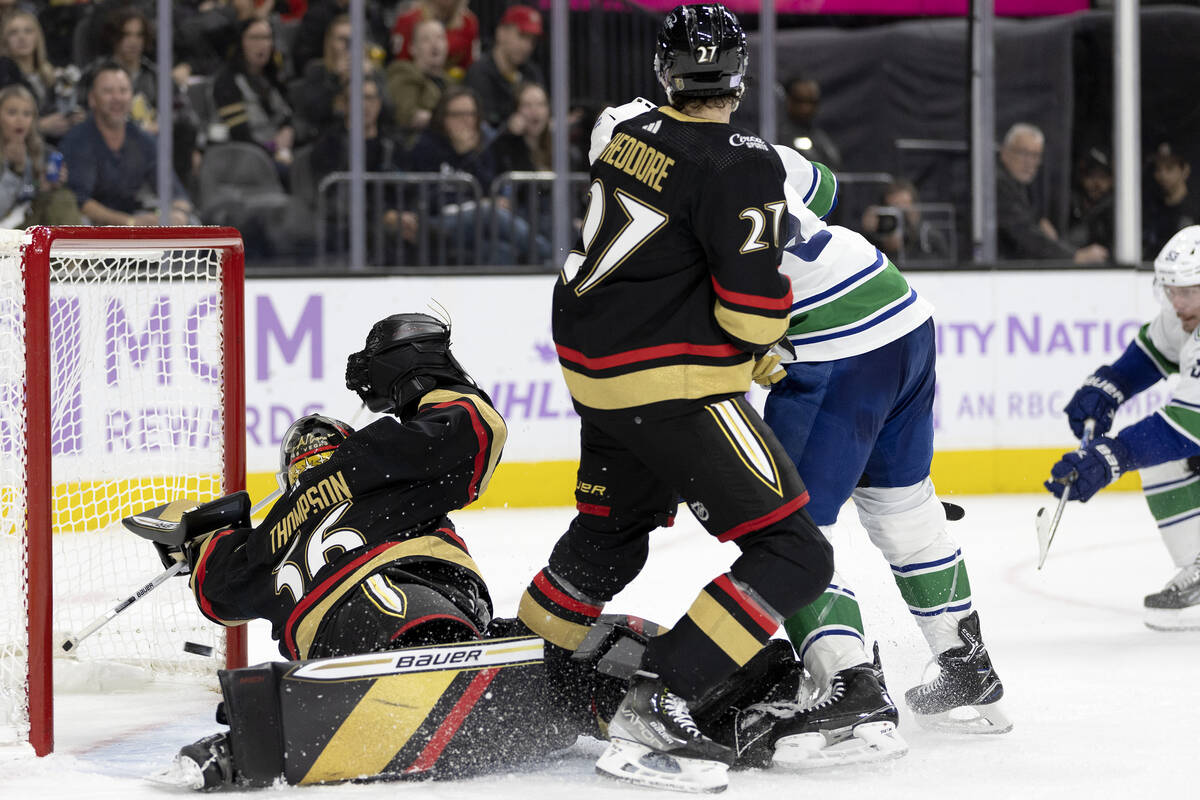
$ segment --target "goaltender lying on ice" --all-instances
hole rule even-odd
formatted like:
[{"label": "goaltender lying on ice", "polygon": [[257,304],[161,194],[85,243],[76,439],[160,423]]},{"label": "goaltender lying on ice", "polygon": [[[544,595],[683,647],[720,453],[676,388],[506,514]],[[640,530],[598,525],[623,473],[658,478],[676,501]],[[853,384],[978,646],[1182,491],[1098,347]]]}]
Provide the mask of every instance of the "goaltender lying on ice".
[{"label": "goaltender lying on ice", "polygon": [[[542,639],[529,635],[516,619],[494,619],[479,639],[330,658],[274,662],[219,672],[223,697],[216,720],[229,728],[182,748],[173,765],[155,779],[204,791],[228,786],[265,787],[280,781],[293,784],[415,777],[445,779],[503,770],[571,746],[581,734],[600,739],[639,662],[648,637],[664,631],[657,624],[627,615],[603,615],[578,650],[568,659],[546,659]],[[782,759],[774,746],[801,705],[797,704],[804,673],[787,642],[776,640],[695,707],[694,718],[708,736],[736,750],[738,767],[814,767],[791,750]],[[242,491],[178,514],[179,503],[161,506],[125,520],[128,529],[160,545],[178,546],[181,528],[194,537],[204,526],[228,526],[232,518],[249,512],[249,497]],[[177,521],[168,526],[164,513]]]}]

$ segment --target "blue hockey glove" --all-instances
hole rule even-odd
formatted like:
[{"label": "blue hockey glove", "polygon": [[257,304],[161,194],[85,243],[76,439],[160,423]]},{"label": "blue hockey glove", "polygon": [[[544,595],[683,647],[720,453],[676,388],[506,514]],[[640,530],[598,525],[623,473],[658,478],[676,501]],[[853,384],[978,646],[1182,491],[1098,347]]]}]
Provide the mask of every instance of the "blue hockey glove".
[{"label": "blue hockey glove", "polygon": [[1051,479],[1044,482],[1044,487],[1057,497],[1061,497],[1064,487],[1071,486],[1069,500],[1087,501],[1101,489],[1108,485],[1134,466],[1126,446],[1116,438],[1099,437],[1085,447],[1065,454],[1051,469]]},{"label": "blue hockey glove", "polygon": [[1082,436],[1084,423],[1089,418],[1095,420],[1095,436],[1103,436],[1111,427],[1114,416],[1119,406],[1127,399],[1128,393],[1123,382],[1110,366],[1102,366],[1086,380],[1081,388],[1077,390],[1064,409],[1072,432],[1078,438]]}]

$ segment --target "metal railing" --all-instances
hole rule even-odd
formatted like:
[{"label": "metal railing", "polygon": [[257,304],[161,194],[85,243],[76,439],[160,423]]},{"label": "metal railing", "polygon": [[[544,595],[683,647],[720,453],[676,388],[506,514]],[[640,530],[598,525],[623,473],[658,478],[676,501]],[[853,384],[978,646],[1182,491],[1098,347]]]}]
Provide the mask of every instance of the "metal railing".
[{"label": "metal railing", "polygon": [[[513,214],[528,223],[529,234],[525,242],[512,242],[519,257],[524,255],[528,258],[521,263],[546,264],[548,253],[543,252],[552,240],[553,209],[552,200],[552,186],[555,175],[554,171],[510,171],[497,176],[491,184],[490,195],[494,198],[506,198]],[[582,214],[590,177],[587,172],[570,172],[568,176],[568,189],[571,203],[570,218],[574,219]],[[501,219],[498,215],[492,215],[489,233],[493,247],[502,240]],[[548,264],[548,271],[554,271],[558,265]]]},{"label": "metal railing", "polygon": [[[321,179],[317,189],[317,258],[319,266],[332,266],[330,255],[339,254],[338,262],[351,269],[367,266],[436,265],[473,265],[484,263],[484,214],[470,212],[484,207],[485,198],[477,179],[466,173],[364,173],[363,179],[367,189],[367,232],[366,265],[346,264],[350,226],[348,197],[353,174],[349,172],[334,172]],[[330,246],[329,228],[333,231],[335,247]],[[415,225],[407,224],[415,217]]]},{"label": "metal railing", "polygon": [[[465,173],[367,173],[367,266],[378,267],[422,266],[535,266],[550,272],[557,268],[550,247],[553,212],[551,190],[555,173],[548,171],[515,171],[502,174],[493,181],[486,196],[474,177]],[[345,198],[353,174],[348,172],[335,172],[322,179],[316,191],[317,262],[323,266],[343,265],[353,269],[346,261],[349,220]],[[573,218],[581,216],[589,182],[588,172],[573,172],[568,175]]]}]

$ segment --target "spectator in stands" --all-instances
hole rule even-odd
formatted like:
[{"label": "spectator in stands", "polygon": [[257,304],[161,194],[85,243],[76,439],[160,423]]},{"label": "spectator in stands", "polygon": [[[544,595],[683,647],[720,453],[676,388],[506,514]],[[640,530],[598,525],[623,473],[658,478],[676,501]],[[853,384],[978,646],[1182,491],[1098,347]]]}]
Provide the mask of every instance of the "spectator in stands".
[{"label": "spectator in stands", "polygon": [[305,68],[301,79],[291,87],[291,101],[295,112],[298,141],[309,141],[321,131],[331,125],[340,124],[340,119],[335,112],[334,101],[349,83],[351,63],[350,59],[351,21],[348,15],[343,14],[335,18],[326,29],[322,59],[310,61]]},{"label": "spectator in stands", "polygon": [[[334,20],[349,11],[350,0],[310,0],[308,7],[299,25],[292,47],[292,73],[298,75],[303,75],[308,62],[322,57],[326,32]],[[376,66],[382,67],[386,52],[383,46],[388,40],[388,31],[383,19],[379,3],[369,2],[363,4],[366,23],[365,48],[366,54]]]},{"label": "spectator in stands", "polygon": [[0,228],[24,228],[34,224],[60,225],[79,224],[82,220],[75,197],[64,185],[67,171],[65,163],[60,163],[54,176],[47,173],[49,152],[37,130],[37,105],[31,91],[22,84],[14,84],[0,89],[0,149],[4,158],[0,171]]},{"label": "spectator in stands", "polygon": [[498,237],[487,253],[474,254],[480,261],[489,256],[495,264],[542,263],[549,259],[550,247],[545,238],[532,232],[527,221],[511,212],[507,198],[486,198],[497,172],[493,151],[486,145],[479,100],[471,89],[464,87],[450,87],[435,109],[430,124],[409,153],[408,166],[411,171],[464,172],[475,178],[485,198],[480,205],[465,203],[459,197],[453,202],[446,201],[450,194],[444,191],[431,209],[427,209],[429,228],[453,242],[470,242],[478,214],[484,214],[484,231],[491,231],[494,225]]},{"label": "spectator in stands", "polygon": [[284,97],[284,91],[278,79],[278,65],[275,59],[273,34],[269,23],[258,18],[242,23],[230,61],[214,78],[213,96],[221,121],[227,129],[230,140],[259,144],[272,155],[286,184],[287,165],[291,163],[294,138],[291,109]]},{"label": "spectator in stands", "polygon": [[[498,175],[514,171],[549,171],[553,168],[549,102],[546,90],[536,83],[526,83],[517,88],[517,110],[509,119],[507,128],[496,137],[492,144]],[[553,235],[552,190],[548,184],[539,184],[533,191],[518,184],[509,198],[518,212],[527,215],[540,235],[549,241]],[[576,146],[568,145],[568,171],[586,170],[586,160]]]},{"label": "spectator in stands", "polygon": [[[363,130],[365,149],[365,168],[366,172],[385,173],[400,171],[398,145],[382,126],[383,91],[381,76],[376,72],[364,78],[363,87]],[[335,107],[339,115],[338,122],[330,125],[323,131],[313,145],[312,155],[313,185],[319,185],[322,179],[332,172],[349,170],[349,88],[347,85],[335,99]],[[397,232],[405,241],[415,241],[419,219],[414,211],[399,211],[399,194],[394,187],[386,187],[382,193],[367,192],[369,226],[381,223],[390,235],[389,247],[384,257],[387,263],[403,263],[404,260],[395,244]],[[332,214],[344,213],[345,209],[330,208]]]},{"label": "spectator in stands", "polygon": [[1100,244],[1111,251],[1114,235],[1114,217],[1113,176],[1109,157],[1107,152],[1097,147],[1090,147],[1079,161],[1075,176],[1075,186],[1072,192],[1066,239],[1072,246],[1081,247],[1091,243]]},{"label": "spectator in stands", "polygon": [[1172,144],[1164,142],[1157,147],[1152,156],[1153,191],[1145,202],[1144,243],[1144,258],[1152,261],[1173,234],[1184,227],[1200,223],[1200,198],[1190,193],[1188,183],[1190,176],[1190,163]]},{"label": "spectator in stands", "polygon": [[269,22],[273,4],[265,0],[185,0],[174,4],[174,52],[176,63],[174,70],[176,83],[184,86],[192,76],[210,76],[216,74],[226,62],[231,42],[236,41],[239,26],[257,18]]},{"label": "spectator in stands", "polygon": [[[128,74],[117,63],[109,61],[96,66],[88,93],[89,116],[63,136],[61,147],[66,163],[70,165],[68,184],[75,194],[81,211],[95,225],[155,225],[159,222],[158,199],[155,194],[157,175],[157,149],[154,139],[129,120],[132,87]],[[188,224],[191,219],[191,205],[182,186],[176,177],[170,209],[171,224]]]},{"label": "spectator in stands", "polygon": [[435,108],[449,82],[446,70],[448,47],[446,30],[440,20],[433,18],[420,21],[412,30],[408,50],[411,60],[395,60],[387,68],[387,94],[394,110],[394,118],[398,128],[420,130],[427,126]]},{"label": "spectator in stands", "polygon": [[779,125],[779,141],[794,148],[811,161],[823,163],[836,173],[842,169],[842,160],[840,152],[830,135],[815,123],[821,92],[819,83],[811,77],[800,75],[790,78],[784,85],[785,99],[785,114]]},{"label": "spectator in stands", "polygon": [[45,40],[36,16],[26,11],[18,10],[8,15],[4,22],[2,38],[3,53],[15,62],[38,103],[39,113],[38,130],[45,138],[55,142],[73,126],[83,120],[85,113],[79,108],[76,87],[80,71],[74,66],[57,70],[50,62],[46,54]]},{"label": "spectator in stands", "polygon": [[121,65],[130,76],[133,89],[131,119],[146,131],[154,134],[157,130],[156,112],[157,86],[156,64],[144,55],[152,46],[152,31],[147,17],[135,5],[114,7],[107,13],[101,27],[101,60],[110,59]]},{"label": "spectator in stands", "polygon": [[21,2],[18,0],[0,0],[0,26],[4,22],[11,13],[20,10],[36,14],[38,10],[38,4],[30,2]]},{"label": "spectator in stands", "polygon": [[546,83],[540,67],[530,60],[536,45],[543,31],[541,15],[536,9],[525,5],[514,5],[507,9],[497,25],[494,42],[491,50],[474,63],[466,73],[465,84],[475,91],[482,105],[484,122],[496,130],[502,129],[516,108],[515,89],[522,83],[536,83],[542,85]]},{"label": "spectator in stands", "polygon": [[1044,153],[1044,135],[1040,129],[1028,123],[1016,123],[1007,131],[1002,144],[996,178],[997,188],[997,224],[998,256],[1007,259],[1053,259],[1070,260],[1078,264],[1097,264],[1108,260],[1108,250],[1103,245],[1092,243],[1077,248],[1060,239],[1057,231],[1046,215],[1043,196],[1035,184]]},{"label": "spectator in stands", "polygon": [[880,204],[868,207],[863,214],[862,231],[872,243],[898,264],[911,261],[947,261],[954,256],[947,235],[924,219],[920,208],[918,191],[913,183],[904,179],[897,179],[886,186],[880,196]]},{"label": "spectator in stands", "polygon": [[412,48],[417,35],[417,28],[420,22],[436,20],[442,23],[447,41],[446,72],[451,81],[462,82],[467,70],[479,56],[479,20],[469,8],[467,0],[416,0],[411,8],[397,16],[392,29],[392,53],[397,60],[417,60]]}]

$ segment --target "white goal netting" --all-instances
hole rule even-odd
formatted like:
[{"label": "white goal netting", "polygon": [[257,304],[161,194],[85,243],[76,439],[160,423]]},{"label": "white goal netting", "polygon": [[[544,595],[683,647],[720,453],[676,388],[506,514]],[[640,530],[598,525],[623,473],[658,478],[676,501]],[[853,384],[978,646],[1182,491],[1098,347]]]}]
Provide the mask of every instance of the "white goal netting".
[{"label": "white goal netting", "polygon": [[[226,365],[223,358],[222,247],[173,240],[157,248],[127,241],[56,244],[50,251],[49,364],[51,419],[49,430],[31,429],[28,422],[25,320],[27,291],[33,280],[45,281],[44,268],[26,257],[27,233],[0,230],[0,739],[29,736],[30,606],[26,596],[31,576],[28,552],[37,552],[38,532],[26,528],[29,505],[46,499],[28,480],[29,446],[48,438],[51,451],[53,655],[58,688],[101,690],[133,679],[213,672],[223,661],[225,636],[198,613],[184,578],[173,578],[84,641],[68,656],[59,645],[64,637],[78,632],[164,569],[152,545],[123,529],[120,518],[182,498],[208,500],[223,494]],[[185,641],[213,647],[211,659],[182,651]]]}]

